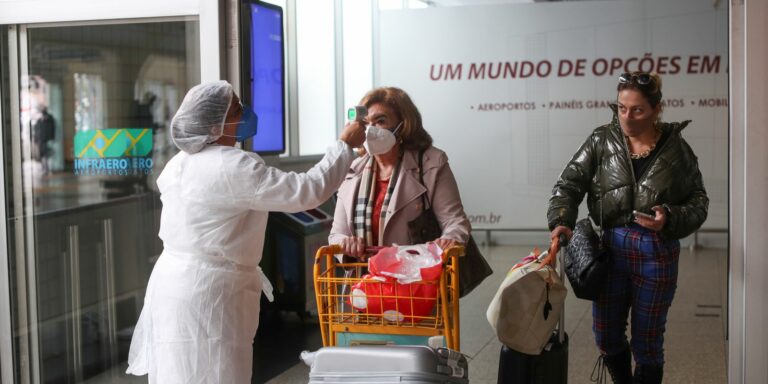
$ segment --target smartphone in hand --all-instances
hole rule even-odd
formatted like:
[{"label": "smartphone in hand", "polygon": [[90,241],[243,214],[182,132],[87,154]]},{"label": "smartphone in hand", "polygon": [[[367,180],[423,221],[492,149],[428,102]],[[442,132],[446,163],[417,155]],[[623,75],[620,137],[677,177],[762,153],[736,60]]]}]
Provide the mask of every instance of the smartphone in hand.
[{"label": "smartphone in hand", "polygon": [[645,213],[635,210],[633,210],[633,215],[646,218],[651,220],[655,219],[655,215],[653,215]]}]

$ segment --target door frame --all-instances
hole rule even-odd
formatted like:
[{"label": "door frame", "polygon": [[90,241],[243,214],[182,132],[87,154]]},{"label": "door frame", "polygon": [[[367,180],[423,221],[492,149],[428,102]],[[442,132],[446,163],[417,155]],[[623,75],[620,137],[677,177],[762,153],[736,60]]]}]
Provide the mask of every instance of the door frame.
[{"label": "door frame", "polygon": [[223,54],[224,2],[223,0],[134,0],[130,1],[110,0],[69,0],[65,1],[47,0],[10,0],[0,2],[0,25],[31,25],[43,23],[66,23],[70,25],[91,21],[123,23],[127,21],[140,22],[160,18],[187,16],[198,16],[200,28],[200,48],[201,82],[222,79],[224,75]]},{"label": "door frame", "polygon": [[[11,104],[9,110],[12,128],[20,125],[18,113],[13,113],[20,110],[20,80],[28,62],[26,31],[30,28],[59,26],[102,25],[151,22],[160,21],[197,19],[199,23],[199,46],[200,78],[203,82],[225,78],[225,56],[221,54],[224,46],[224,0],[135,0],[128,2],[116,0],[70,0],[66,1],[44,0],[31,2],[26,0],[0,1],[0,26],[8,26],[9,69],[10,73],[9,98]],[[40,361],[38,339],[34,272],[34,250],[29,248],[29,244],[34,245],[34,224],[32,220],[23,220],[16,243],[17,284],[22,290],[16,293],[25,298],[21,315],[15,315],[19,320],[18,328],[29,330],[28,337],[24,337],[18,356],[14,355],[12,332],[14,318],[11,314],[10,266],[8,248],[8,225],[6,205],[7,198],[5,188],[0,188],[0,241],[0,383],[14,383],[15,366],[14,361],[20,358],[21,371],[19,377],[21,383],[41,383]],[[0,159],[6,159],[5,148],[11,148],[13,159],[20,160],[23,151],[18,130],[14,128],[11,147],[5,147],[5,136],[0,134]],[[14,179],[14,188],[6,192],[20,197],[32,186],[21,184],[21,169],[9,169]],[[6,180],[6,169],[0,166],[0,180]],[[15,198],[16,205],[23,204],[23,199]],[[22,206],[16,206],[16,211],[21,212]],[[0,107],[0,121],[4,118]],[[25,207],[29,215],[31,207]]]}]

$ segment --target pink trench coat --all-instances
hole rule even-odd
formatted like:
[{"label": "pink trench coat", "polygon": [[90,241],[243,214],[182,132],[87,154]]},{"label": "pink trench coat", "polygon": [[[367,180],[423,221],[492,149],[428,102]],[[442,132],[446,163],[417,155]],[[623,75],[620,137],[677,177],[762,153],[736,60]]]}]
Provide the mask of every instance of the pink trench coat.
[{"label": "pink trench coat", "polygon": [[[399,177],[384,219],[383,240],[382,245],[411,245],[412,241],[409,235],[407,223],[420,215],[423,209],[421,195],[427,193],[438,221],[442,229],[442,238],[449,239],[464,243],[468,240],[471,228],[469,221],[464,211],[456,181],[448,163],[448,159],[444,151],[431,146],[425,152],[423,158],[423,177],[426,187],[419,182],[418,159],[418,150],[406,150],[403,156]],[[329,244],[339,244],[345,237],[354,236],[354,208],[362,173],[369,156],[367,155],[353,161],[345,180],[339,189],[334,219],[329,238]]]}]

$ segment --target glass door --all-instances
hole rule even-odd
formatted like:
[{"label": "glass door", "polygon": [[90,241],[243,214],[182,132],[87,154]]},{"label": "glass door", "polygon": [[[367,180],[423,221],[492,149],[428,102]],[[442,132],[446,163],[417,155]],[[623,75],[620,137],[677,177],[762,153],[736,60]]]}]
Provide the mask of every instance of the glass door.
[{"label": "glass door", "polygon": [[8,235],[6,270],[9,276],[13,382],[26,383],[75,383],[146,382],[146,378],[129,377],[124,374],[133,327],[142,308],[145,289],[154,262],[163,248],[158,236],[160,205],[156,180],[166,161],[177,152],[168,137],[170,121],[187,90],[200,82],[199,24],[196,18],[178,18],[126,23],[92,23],[73,25],[1,26],[2,72],[2,151],[5,198],[5,224]]}]

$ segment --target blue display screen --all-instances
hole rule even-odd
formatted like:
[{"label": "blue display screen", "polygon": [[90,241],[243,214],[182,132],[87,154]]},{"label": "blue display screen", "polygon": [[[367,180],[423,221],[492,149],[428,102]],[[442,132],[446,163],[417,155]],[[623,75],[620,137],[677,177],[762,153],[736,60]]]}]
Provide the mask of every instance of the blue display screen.
[{"label": "blue display screen", "polygon": [[258,130],[251,143],[251,150],[260,153],[281,153],[285,151],[285,134],[284,77],[282,11],[278,6],[270,6],[250,3],[249,7],[251,15],[250,36],[250,80],[251,104],[258,117]]},{"label": "blue display screen", "polygon": [[310,223],[314,221],[314,219],[305,213],[303,212],[297,212],[290,215],[292,215],[296,218],[305,223]]}]

